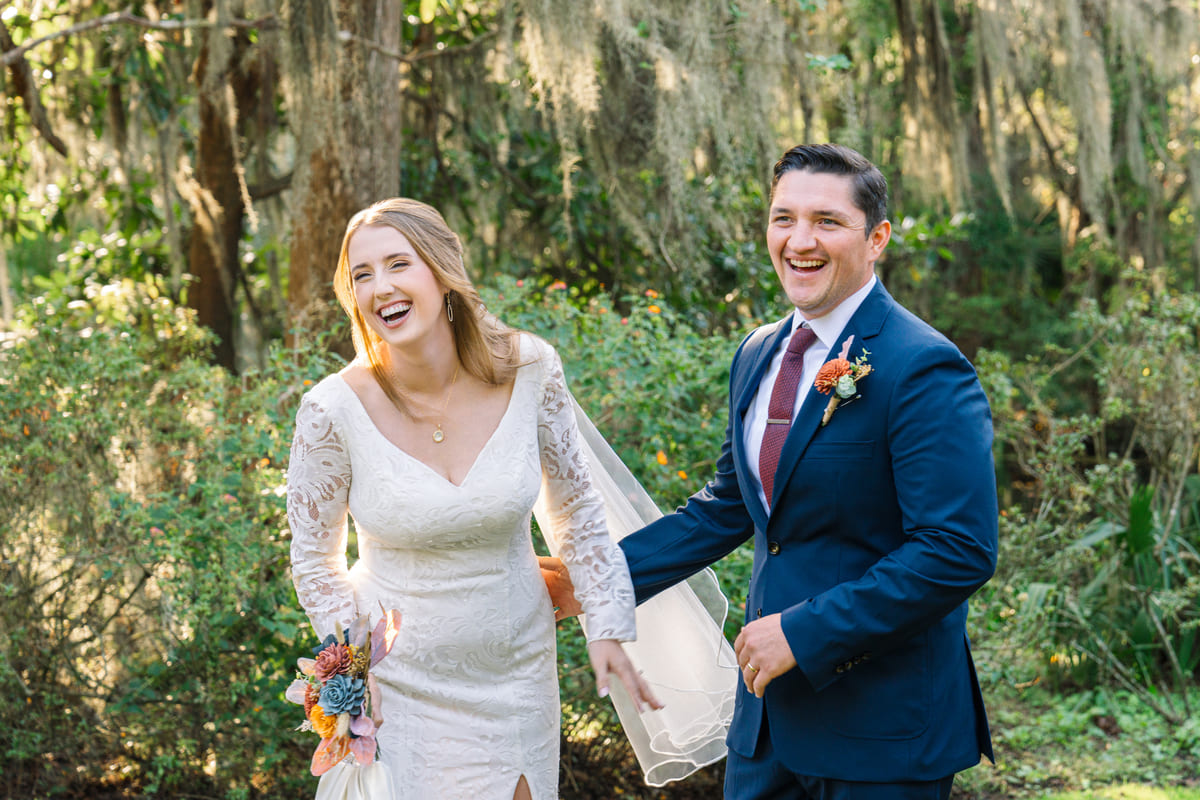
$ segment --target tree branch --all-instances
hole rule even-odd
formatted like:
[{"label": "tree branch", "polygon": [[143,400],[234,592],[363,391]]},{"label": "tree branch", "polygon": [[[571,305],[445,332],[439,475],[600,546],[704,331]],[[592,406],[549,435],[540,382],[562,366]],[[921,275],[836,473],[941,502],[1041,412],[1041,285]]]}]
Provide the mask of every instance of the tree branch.
[{"label": "tree branch", "polygon": [[9,61],[8,57],[10,53],[18,51],[6,25],[0,20],[0,47],[4,52],[4,64],[9,66],[16,94],[20,96],[34,127],[54,150],[64,157],[68,155],[67,147],[51,126],[44,109],[36,85],[32,69],[28,63],[19,56]]},{"label": "tree branch", "polygon": [[224,27],[267,30],[281,27],[278,19],[272,14],[255,20],[233,19],[217,22],[183,19],[155,20],[135,15],[127,10],[103,15],[25,42],[19,46],[10,48],[6,46],[5,51],[0,58],[0,64],[8,66],[22,60],[25,53],[41,44],[99,28],[125,24],[152,30],[173,32],[190,29]]},{"label": "tree branch", "polygon": [[290,171],[282,176],[271,176],[257,183],[248,186],[247,191],[252,200],[262,200],[279,194],[290,187],[294,173]]},{"label": "tree branch", "polygon": [[1074,181],[1067,171],[1059,162],[1058,157],[1059,147],[1051,141],[1050,136],[1033,106],[1029,91],[1022,85],[1018,84],[1018,89],[1024,107],[1043,147],[1046,152],[1052,176],[1062,192],[1069,197],[1073,197]]}]

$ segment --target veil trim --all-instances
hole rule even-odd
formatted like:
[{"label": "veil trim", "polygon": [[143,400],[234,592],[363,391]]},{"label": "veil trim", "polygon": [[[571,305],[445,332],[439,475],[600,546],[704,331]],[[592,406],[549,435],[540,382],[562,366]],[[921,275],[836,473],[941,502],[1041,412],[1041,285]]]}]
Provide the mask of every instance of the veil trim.
[{"label": "veil trim", "polygon": [[[650,787],[680,780],[727,755],[725,739],[732,717],[736,692],[736,657],[722,631],[729,607],[713,571],[707,568],[639,605],[636,612],[638,641],[624,643],[628,656],[664,704],[664,709],[638,712],[619,680],[609,683],[613,705]],[[615,542],[664,515],[595,427],[572,395],[571,399],[594,486],[604,503],[609,533]],[[546,518],[540,498],[534,510],[541,528]],[[586,633],[586,616],[579,619]]]}]

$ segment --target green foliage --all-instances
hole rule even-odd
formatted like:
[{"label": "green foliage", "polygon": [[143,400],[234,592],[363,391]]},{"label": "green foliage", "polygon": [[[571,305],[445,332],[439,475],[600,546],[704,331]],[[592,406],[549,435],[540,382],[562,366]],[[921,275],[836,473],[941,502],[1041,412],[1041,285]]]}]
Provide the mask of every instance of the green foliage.
[{"label": "green foliage", "polygon": [[[55,184],[37,187],[33,196],[15,188],[11,200],[22,209],[0,228],[0,234],[8,233],[10,277],[17,303],[37,297],[80,299],[86,282],[106,283],[128,278],[136,281],[170,272],[167,245],[151,195],[155,187],[144,173],[135,174],[126,184],[110,180],[107,168],[96,175],[81,169],[78,180],[68,181],[65,188]],[[107,224],[96,225],[96,219],[108,220]],[[0,175],[0,194],[5,187]]]},{"label": "green foliage", "polygon": [[0,561],[4,590],[0,595],[0,678],[17,693],[0,713],[0,750],[6,758],[29,766],[27,791],[78,779],[76,765],[98,779],[118,755],[156,793],[169,794],[203,779],[204,765],[215,768],[231,790],[277,772],[296,757],[292,743],[279,733],[293,727],[295,712],[280,696],[298,647],[309,635],[287,577],[288,545],[281,490],[294,410],[306,375],[296,364],[321,375],[326,360],[315,354],[279,353],[270,370],[235,380],[207,363],[208,335],[166,298],[158,281],[85,283],[78,299],[59,288],[24,309],[23,326],[5,337],[0,354],[0,471],[11,478],[0,484]]},{"label": "green foliage", "polygon": [[1017,363],[990,351],[980,356],[980,372],[993,404],[1000,455],[1013,480],[1001,524],[1000,573],[987,597],[987,627],[1003,636],[1012,651],[1032,647],[1043,674],[1057,681],[1101,685],[1111,679],[1135,694],[1166,719],[1179,722],[1193,714],[1188,691],[1195,686],[1200,660],[1200,477],[1196,476],[1200,447],[1200,414],[1194,400],[1200,390],[1200,303],[1190,294],[1155,293],[1149,289],[1136,290],[1110,313],[1086,303],[1072,322],[1088,334],[1071,353],[1048,347],[1045,355]]},{"label": "green foliage", "polygon": [[508,324],[543,336],[559,350],[571,389],[603,435],[662,507],[672,509],[710,477],[724,436],[728,390],[728,364],[741,336],[704,335],[651,290],[640,296],[624,298],[629,311],[622,313],[604,296],[588,298],[560,282],[536,291],[525,289],[525,282],[501,277],[483,296],[489,309]]},{"label": "green foliage", "polygon": [[955,341],[970,357],[980,347],[1011,353],[1026,353],[1048,342],[1059,343],[1072,334],[1060,310],[1065,302],[1057,253],[1057,231],[1045,224],[1033,229],[1018,226],[1000,209],[981,205],[976,211],[947,217],[936,213],[903,217],[894,224],[892,239],[878,269],[888,289],[901,302]]},{"label": "green foliage", "polygon": [[[1194,718],[1179,726],[1172,726],[1131,692],[1100,689],[1065,692],[1040,685],[1022,688],[1000,685],[985,688],[997,761],[994,765],[986,763],[960,774],[956,780],[956,796],[1013,800],[1088,796],[1116,800],[1165,800],[1169,798],[1190,798],[1189,790],[1173,788],[1195,784],[1200,758],[1200,723]],[[1095,795],[1051,792],[1062,787],[1076,787]],[[1142,784],[1137,790],[1117,789],[1123,784]],[[1200,701],[1200,692],[1193,688],[1192,703]]]}]

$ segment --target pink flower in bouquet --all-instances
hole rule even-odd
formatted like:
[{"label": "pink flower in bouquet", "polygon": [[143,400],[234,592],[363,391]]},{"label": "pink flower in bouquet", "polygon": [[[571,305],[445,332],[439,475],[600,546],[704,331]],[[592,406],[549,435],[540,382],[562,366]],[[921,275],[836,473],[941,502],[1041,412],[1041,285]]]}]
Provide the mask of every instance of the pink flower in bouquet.
[{"label": "pink flower in bouquet", "polygon": [[323,683],[335,675],[348,673],[352,662],[352,656],[348,647],[343,644],[333,644],[323,650],[317,655],[314,671],[316,678]]}]

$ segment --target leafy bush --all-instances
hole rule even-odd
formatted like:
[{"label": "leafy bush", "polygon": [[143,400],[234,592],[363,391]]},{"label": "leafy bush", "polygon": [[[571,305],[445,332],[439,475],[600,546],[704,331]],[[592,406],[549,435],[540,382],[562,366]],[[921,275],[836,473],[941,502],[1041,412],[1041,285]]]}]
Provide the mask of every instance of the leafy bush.
[{"label": "leafy bush", "polygon": [[280,493],[294,410],[303,379],[296,364],[324,372],[319,355],[280,354],[269,372],[236,379],[207,364],[208,339],[188,313],[170,304],[157,281],[63,286],[24,308],[22,323],[0,348],[0,470],[10,478],[0,484],[0,570],[0,674],[17,698],[0,709],[0,751],[18,773],[7,788],[30,793],[119,767],[140,777],[151,794],[216,779],[232,793],[249,791],[253,779],[278,771],[291,745],[282,732],[294,726],[294,712],[279,694],[301,641],[303,620],[287,577],[287,530]]},{"label": "leafy bush", "polygon": [[509,325],[533,332],[553,343],[562,359],[570,388],[597,427],[664,510],[673,508],[711,477],[724,435],[728,390],[728,366],[740,336],[704,335],[693,323],[665,304],[653,290],[625,300],[629,310],[622,315],[606,296],[583,298],[560,282],[541,290],[526,290],[522,282],[502,277],[495,287],[483,290],[488,308]]},{"label": "leafy bush", "polygon": [[1054,349],[1020,363],[991,352],[980,357],[981,374],[993,403],[998,441],[1012,474],[1014,492],[1002,519],[1000,574],[991,595],[991,627],[1003,631],[1013,652],[1029,645],[1042,658],[1041,670],[1050,677],[1092,685],[1115,680],[1169,720],[1178,721],[1192,714],[1187,688],[1194,686],[1200,661],[1200,477],[1196,476],[1200,451],[1200,410],[1194,401],[1200,390],[1200,302],[1193,296],[1157,292],[1139,287],[1110,314],[1089,303],[1075,316],[1076,328],[1086,334],[1072,353]]}]

